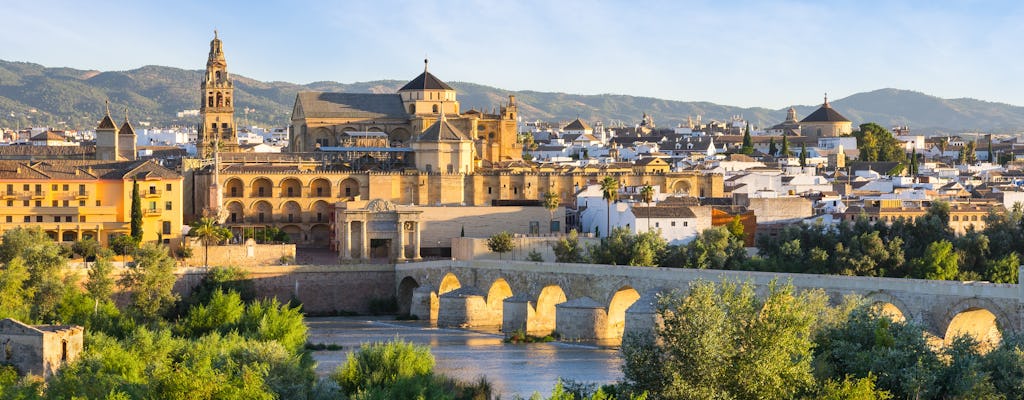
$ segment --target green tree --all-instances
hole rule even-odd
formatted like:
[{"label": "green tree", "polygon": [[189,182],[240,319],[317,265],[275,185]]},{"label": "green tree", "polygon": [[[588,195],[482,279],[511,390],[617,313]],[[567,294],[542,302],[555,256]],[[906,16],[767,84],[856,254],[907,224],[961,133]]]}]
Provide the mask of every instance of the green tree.
[{"label": "green tree", "polygon": [[137,243],[141,243],[143,235],[143,225],[142,202],[137,181],[133,179],[133,183],[130,218],[130,236],[134,238]]},{"label": "green tree", "polygon": [[105,303],[109,301],[113,292],[113,288],[115,283],[114,279],[111,275],[113,268],[113,264],[109,257],[101,256],[96,259],[87,274],[88,278],[84,285],[85,290],[94,301],[94,313],[98,312],[100,303]]},{"label": "green tree", "polygon": [[32,297],[31,288],[27,292],[24,286],[29,279],[29,272],[20,256],[6,262],[0,270],[0,319],[7,318],[11,318],[23,321],[31,321],[31,305],[27,300]]},{"label": "green tree", "polygon": [[758,299],[751,284],[695,282],[685,294],[677,292],[658,298],[657,314],[663,322],[654,329],[658,340],[645,340],[632,336],[623,342],[625,383],[636,391],[645,390],[662,398],[683,399],[732,398],[741,399],[791,399],[814,388],[816,383],[812,371],[812,336],[820,311],[826,309],[825,296],[814,292],[797,293],[791,285],[771,285],[766,299]]},{"label": "green tree", "polygon": [[779,156],[782,157],[787,158],[791,156],[792,155],[790,150],[787,136],[783,135],[783,139],[782,141],[781,148]]},{"label": "green tree", "polygon": [[990,163],[995,163],[996,161],[996,157],[995,159],[993,149],[992,136],[988,134],[987,149],[987,161]]},{"label": "green tree", "polygon": [[580,244],[577,231],[574,229],[569,232],[567,236],[563,237],[556,243],[552,245],[555,256],[555,261],[565,263],[578,263],[583,261],[582,248]]},{"label": "green tree", "polygon": [[986,275],[986,279],[994,283],[1009,283],[1014,284],[1019,283],[1018,268],[1020,264],[1017,253],[1011,253],[999,259],[993,259],[988,261],[985,269]]},{"label": "green tree", "polygon": [[768,150],[768,154],[774,157],[775,156],[777,155],[778,149],[775,142],[774,137],[771,137],[770,140]]},{"label": "green tree", "polygon": [[806,167],[807,165],[807,152],[806,143],[802,141],[800,151],[799,162],[801,167]]},{"label": "green tree", "polygon": [[912,151],[910,162],[909,172],[911,176],[916,178],[919,173],[919,167],[918,163],[919,163],[915,147]]},{"label": "green tree", "polygon": [[732,236],[732,237],[742,241],[745,237],[744,226],[740,215],[735,215],[732,219],[726,226],[727,230]]},{"label": "green tree", "polygon": [[504,231],[497,233],[488,238],[487,243],[487,248],[491,251],[499,254],[499,259],[502,259],[502,254],[513,250],[515,246],[513,235],[507,231]]},{"label": "green tree", "polygon": [[24,284],[26,296],[31,296],[32,314],[32,319],[44,322],[51,322],[57,318],[56,309],[61,302],[65,292],[65,285],[61,272],[67,264],[67,257],[64,253],[64,249],[43,232],[38,226],[27,228],[19,227],[4,232],[0,244],[0,263],[7,264],[16,258],[22,259],[30,277]]},{"label": "green tree", "polygon": [[923,257],[913,260],[913,269],[916,273],[916,277],[925,279],[944,280],[952,280],[956,278],[959,271],[958,266],[958,256],[953,250],[952,243],[946,240],[942,240],[928,245]]},{"label": "green tree", "polygon": [[647,222],[648,230],[652,229],[651,225],[650,216],[650,205],[654,198],[654,188],[648,184],[641,188],[640,193],[641,198],[643,202],[647,204]]},{"label": "green tree", "polygon": [[853,132],[853,136],[857,137],[857,145],[860,152],[860,159],[864,161],[895,161],[902,162],[906,156],[903,145],[885,128],[875,123],[866,123],[859,126],[859,130]]},{"label": "green tree", "polygon": [[550,215],[549,222],[554,220],[554,213],[558,208],[560,204],[560,197],[557,192],[551,190],[544,194],[543,201],[543,207],[548,210]]},{"label": "green tree", "polygon": [[93,239],[85,239],[74,242],[71,249],[73,253],[82,256],[85,262],[90,262],[94,260],[101,248],[98,242]]},{"label": "green tree", "polygon": [[606,176],[600,183],[600,188],[602,192],[602,197],[607,203],[607,213],[606,226],[608,231],[607,235],[610,235],[612,230],[610,222],[610,216],[612,207],[612,203],[616,202],[618,198],[618,194],[619,184],[618,180],[610,176]]},{"label": "green tree", "polygon": [[747,155],[753,154],[754,148],[752,140],[751,133],[750,124],[747,122],[744,132],[742,140],[742,144],[740,152]]},{"label": "green tree", "polygon": [[115,254],[125,256],[134,253],[138,248],[140,243],[132,236],[128,235],[120,235],[111,240],[109,245]]},{"label": "green tree", "polygon": [[128,268],[122,276],[121,284],[131,292],[131,309],[137,316],[149,321],[155,321],[178,300],[178,295],[172,291],[176,279],[174,272],[174,261],[168,254],[165,247],[155,244],[146,244],[138,251],[134,266]]},{"label": "green tree", "polygon": [[189,236],[198,237],[203,242],[204,248],[204,266],[209,266],[208,259],[209,246],[226,240],[230,239],[232,235],[229,229],[217,225],[214,219],[208,217],[204,217],[194,221],[189,232]]}]

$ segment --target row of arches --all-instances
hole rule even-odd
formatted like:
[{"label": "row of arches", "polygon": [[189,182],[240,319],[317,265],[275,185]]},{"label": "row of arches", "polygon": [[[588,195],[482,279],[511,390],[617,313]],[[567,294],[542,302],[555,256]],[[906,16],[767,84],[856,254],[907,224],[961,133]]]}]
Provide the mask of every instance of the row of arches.
[{"label": "row of arches", "polygon": [[316,178],[310,181],[308,185],[304,185],[300,179],[292,177],[288,177],[281,179],[275,183],[268,177],[256,177],[246,184],[241,178],[233,177],[224,182],[224,197],[232,198],[252,197],[256,198],[269,197],[290,197],[355,198],[360,196],[360,182],[353,178],[345,178],[335,184],[325,178]]},{"label": "row of arches", "polygon": [[[536,293],[515,293],[505,278],[497,278],[483,291],[462,290],[458,301],[468,303],[478,296],[480,305],[476,311],[485,310],[488,315],[475,319],[465,314],[470,321],[500,321],[501,329],[506,333],[521,329],[532,335],[545,335],[557,331],[564,334],[566,321],[562,321],[561,328],[559,318],[570,314],[563,308],[569,299],[564,289],[558,284],[545,285]],[[920,320],[921,316],[909,314],[911,309],[896,297],[881,292],[867,295],[868,302],[880,313],[900,322],[909,321],[925,325],[934,346],[950,345],[957,336],[968,335],[978,341],[984,351],[998,346],[1002,339],[1001,323],[1009,323],[1010,319],[998,305],[988,300],[973,298],[958,302],[943,315],[936,316],[936,322],[931,324]],[[422,288],[412,276],[406,276],[399,284],[398,293],[403,312],[424,312],[418,317],[436,322],[445,320],[445,312],[471,312],[471,306],[462,309],[459,302],[447,304],[441,300],[449,293],[463,289],[457,275],[449,272],[444,275],[438,288]],[[603,299],[592,299],[601,307],[603,326],[594,326],[594,339],[620,339],[626,329],[628,309],[642,297],[632,286],[624,285]],[[460,310],[446,310],[442,305],[454,305]],[[416,301],[424,302],[417,311]],[[463,326],[475,326],[471,323]]]},{"label": "row of arches", "polygon": [[314,201],[304,208],[296,201],[287,201],[282,203],[276,208],[269,202],[265,200],[257,200],[246,206],[240,201],[230,201],[226,203],[227,215],[226,222],[230,224],[249,223],[269,223],[273,222],[296,223],[329,223],[332,217],[332,206],[327,202],[322,200]]},{"label": "row of arches", "polygon": [[[599,314],[597,318],[579,318],[584,321],[593,321],[595,326],[587,326],[581,331],[579,326],[568,327],[564,325],[560,329],[559,318],[572,318],[577,310],[559,306],[568,304],[569,299],[564,289],[558,284],[544,285],[537,294],[515,293],[506,279],[498,278],[491,282],[486,291],[463,287],[458,278],[452,273],[446,273],[437,288],[422,288],[415,278],[408,276],[402,279],[398,288],[400,311],[406,313],[425,313],[417,316],[437,323],[460,326],[490,327],[499,326],[504,332],[523,331],[531,335],[543,336],[557,332],[568,338],[621,340],[626,326],[626,312],[641,297],[639,292],[630,286],[624,286],[615,291],[606,299],[589,300],[600,306],[584,307],[583,312]],[[454,319],[445,314],[454,314]]]}]

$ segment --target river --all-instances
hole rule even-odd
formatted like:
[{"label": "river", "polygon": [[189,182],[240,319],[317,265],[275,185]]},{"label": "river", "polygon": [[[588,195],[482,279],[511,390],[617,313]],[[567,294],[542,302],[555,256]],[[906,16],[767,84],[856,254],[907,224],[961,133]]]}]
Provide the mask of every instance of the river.
[{"label": "river", "polygon": [[621,379],[621,356],[617,349],[588,344],[560,343],[505,344],[501,334],[457,329],[440,329],[418,321],[371,320],[366,317],[325,317],[306,319],[310,343],[338,344],[345,348],[340,351],[317,351],[312,354],[317,363],[317,373],[322,376],[332,373],[345,359],[347,352],[356,349],[362,343],[388,341],[400,338],[420,345],[429,345],[436,360],[436,371],[462,380],[471,381],[484,374],[502,399],[510,399],[516,395],[527,398],[535,392],[548,395],[560,377],[582,382],[601,384],[611,383]]}]

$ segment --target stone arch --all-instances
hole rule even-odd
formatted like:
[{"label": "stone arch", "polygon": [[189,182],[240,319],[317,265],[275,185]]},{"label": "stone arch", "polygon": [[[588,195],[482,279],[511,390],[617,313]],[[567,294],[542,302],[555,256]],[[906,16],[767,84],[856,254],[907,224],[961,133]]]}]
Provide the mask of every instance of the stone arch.
[{"label": "stone arch", "polygon": [[459,280],[453,273],[449,272],[450,273],[445,274],[442,279],[438,289],[437,294],[439,296],[454,290],[461,288],[461,284]]},{"label": "stone arch", "polygon": [[340,197],[345,198],[352,198],[354,199],[360,196],[359,190],[360,186],[358,181],[355,179],[350,177],[343,180],[339,183],[340,193]]},{"label": "stone arch", "polygon": [[331,184],[329,180],[322,178],[317,178],[310,182],[310,195],[313,197],[331,197]]},{"label": "stone arch", "polygon": [[297,223],[302,222],[302,209],[300,205],[295,201],[286,201],[281,206],[282,217],[281,215],[281,222]]},{"label": "stone arch", "polygon": [[242,197],[244,193],[244,184],[241,179],[234,177],[227,180],[224,185],[224,197]]},{"label": "stone arch", "polygon": [[327,222],[331,221],[331,217],[330,206],[326,201],[321,200],[317,200],[311,204],[310,208],[313,213],[310,218],[311,222]]},{"label": "stone arch", "polygon": [[382,132],[384,131],[380,128],[376,126],[373,126],[366,130],[369,132]]},{"label": "stone arch", "polygon": [[268,202],[263,200],[259,200],[254,202],[251,208],[254,212],[252,216],[252,222],[263,223],[268,223],[272,222],[273,213],[273,209],[272,205]]},{"label": "stone arch", "polygon": [[245,209],[242,203],[238,201],[232,201],[227,204],[226,208],[228,213],[227,216],[227,222],[232,223],[240,223],[244,222],[245,213]]},{"label": "stone arch", "polygon": [[333,134],[330,129],[323,127],[314,130],[310,136],[309,143],[316,147],[326,146],[330,146],[334,145],[333,138]]},{"label": "stone arch", "polygon": [[272,197],[273,191],[273,185],[269,178],[263,177],[259,177],[254,179],[250,185],[251,190],[250,197]]},{"label": "stone arch", "polygon": [[998,345],[1002,339],[1002,334],[999,325],[1011,321],[999,306],[988,299],[971,298],[962,301],[950,308],[941,322],[938,333],[943,334],[943,343],[947,345],[951,344],[954,338],[963,334],[969,335],[979,342],[982,349],[986,351]]},{"label": "stone arch", "polygon": [[332,236],[330,227],[326,224],[314,224],[310,229],[310,240],[315,247],[322,248],[327,248],[330,244]]},{"label": "stone arch", "polygon": [[507,281],[503,278],[497,278],[491,285],[488,291],[486,299],[487,306],[491,311],[493,316],[495,312],[497,316],[496,320],[500,322],[502,320],[503,306],[504,299],[511,297],[513,293],[511,288]]},{"label": "stone arch", "polygon": [[62,232],[61,241],[68,242],[73,242],[77,240],[77,231],[69,231],[71,230]]},{"label": "stone arch", "polygon": [[421,286],[416,280],[416,279],[410,276],[406,276],[400,281],[397,292],[398,311],[400,315],[409,315],[412,308],[413,295],[415,290]]},{"label": "stone arch", "polygon": [[411,140],[411,133],[407,129],[399,127],[391,131],[389,135],[393,147],[408,147]]},{"label": "stone arch", "polygon": [[671,193],[685,194],[689,194],[691,189],[690,181],[683,180],[679,180],[672,183],[671,188]]},{"label": "stone arch", "polygon": [[288,234],[290,239],[290,243],[301,243],[304,241],[302,229],[296,225],[286,225],[281,228],[281,230]]},{"label": "stone arch", "polygon": [[548,285],[543,288],[537,298],[533,322],[534,330],[544,332],[548,332],[557,330],[556,309],[556,305],[567,301],[567,297],[563,289],[557,285]]},{"label": "stone arch", "polygon": [[302,185],[300,180],[296,178],[292,177],[281,179],[280,184],[280,189],[281,197],[302,197]]},{"label": "stone arch", "polygon": [[914,315],[911,314],[910,309],[903,301],[889,293],[879,291],[870,293],[864,298],[875,312],[880,315],[887,316],[895,322],[901,322],[914,321]]},{"label": "stone arch", "polygon": [[611,338],[621,338],[625,327],[625,315],[628,308],[640,298],[640,293],[629,285],[620,288],[612,295],[608,303],[607,321],[608,321],[606,337]]}]

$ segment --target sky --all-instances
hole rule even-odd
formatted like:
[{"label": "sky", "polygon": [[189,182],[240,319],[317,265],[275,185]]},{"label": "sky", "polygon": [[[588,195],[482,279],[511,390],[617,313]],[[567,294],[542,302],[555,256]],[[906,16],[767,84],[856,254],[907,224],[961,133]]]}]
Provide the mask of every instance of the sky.
[{"label": "sky", "polygon": [[775,109],[820,103],[824,92],[832,99],[883,88],[909,89],[945,98],[967,97],[1024,106],[1024,54],[1018,42],[1024,37],[1024,1],[997,1],[655,1],[547,0],[409,1],[372,0],[325,1],[129,1],[5,0],[0,8],[4,17],[0,39],[0,59],[79,69],[127,70],[153,64],[198,70],[204,68],[214,28],[223,41],[230,72],[265,81],[285,81],[303,84],[318,81],[358,82],[387,79],[410,80],[422,72],[424,56],[430,59],[430,71],[444,81],[472,82],[505,89],[588,94],[608,93]]}]

